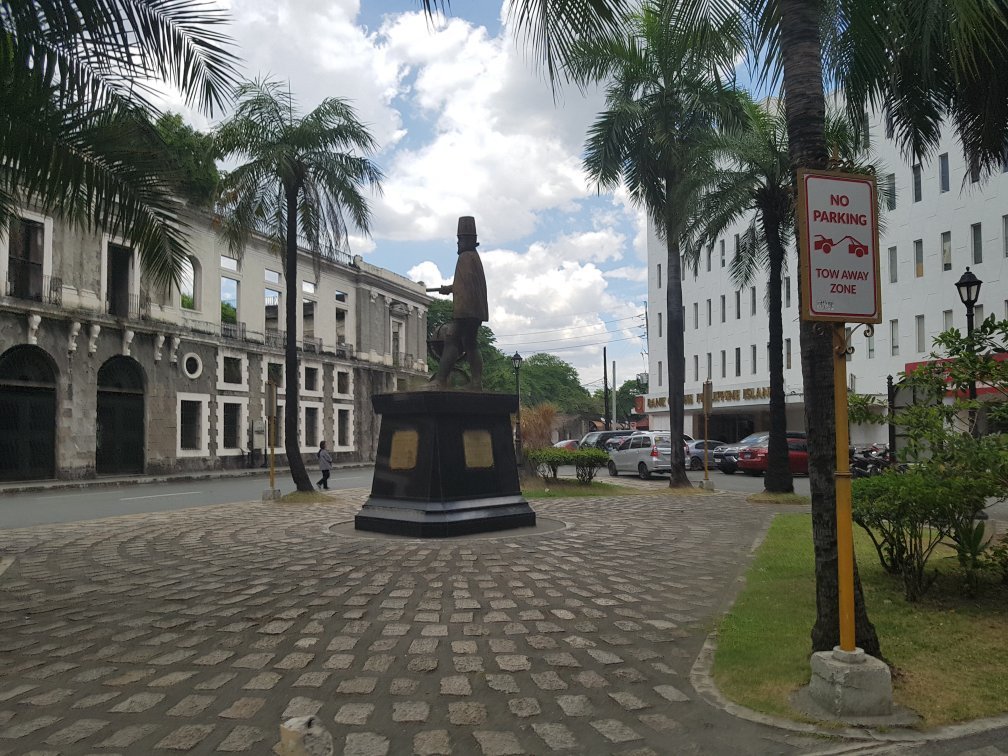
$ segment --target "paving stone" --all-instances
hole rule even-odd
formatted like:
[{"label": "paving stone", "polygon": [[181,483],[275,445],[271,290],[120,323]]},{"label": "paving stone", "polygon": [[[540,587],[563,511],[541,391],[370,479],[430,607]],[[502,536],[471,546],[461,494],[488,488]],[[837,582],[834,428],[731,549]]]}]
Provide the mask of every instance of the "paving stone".
[{"label": "paving stone", "polygon": [[673,686],[669,685],[660,685],[654,687],[654,690],[665,699],[671,702],[679,702],[690,701],[689,697]]},{"label": "paving stone", "polygon": [[361,677],[342,680],[338,686],[336,692],[343,694],[351,694],[364,695],[372,693],[376,686],[377,678],[371,677]]},{"label": "paving stone", "polygon": [[541,713],[541,708],[537,699],[530,697],[510,699],[508,705],[511,712],[516,716],[525,718],[537,715]]},{"label": "paving stone", "polygon": [[177,704],[167,711],[167,715],[181,717],[189,717],[200,713],[213,703],[215,698],[212,696],[193,695],[185,696],[178,704]]},{"label": "paving stone", "polygon": [[368,719],[375,708],[373,704],[355,703],[342,705],[335,716],[335,722],[339,724],[350,725],[365,725]]},{"label": "paving stone", "polygon": [[631,693],[626,691],[618,691],[607,694],[616,702],[625,709],[629,711],[633,711],[650,707],[649,704]]},{"label": "paving stone", "polygon": [[121,694],[117,692],[110,692],[108,693],[94,694],[81,699],[73,705],[73,709],[79,709],[90,708],[104,703],[120,696]]},{"label": "paving stone", "polygon": [[219,717],[231,719],[248,719],[255,715],[266,702],[266,698],[244,697],[235,701],[228,707],[219,713]]},{"label": "paving stone", "polygon": [[677,721],[663,714],[646,714],[639,717],[640,721],[657,731],[662,732],[667,732],[678,731],[682,729],[682,725]]},{"label": "paving stone", "polygon": [[354,657],[352,654],[334,654],[326,660],[324,666],[328,669],[344,670],[348,669],[353,665]]},{"label": "paving stone", "polygon": [[109,721],[93,719],[81,719],[49,736],[45,741],[48,745],[59,746],[68,746],[94,735],[109,724]]},{"label": "paving stone", "polygon": [[509,672],[525,671],[531,669],[531,663],[528,657],[523,655],[500,655],[495,657],[495,661],[502,671]]},{"label": "paving stone", "polygon": [[264,672],[255,676],[242,687],[247,690],[272,690],[282,678],[280,674],[269,672]]},{"label": "paving stone", "polygon": [[393,703],[392,719],[395,722],[426,722],[430,712],[430,706],[426,702],[418,701],[410,701],[406,702],[397,702]]},{"label": "paving stone", "polygon": [[390,695],[410,695],[415,692],[418,686],[418,681],[410,678],[397,678],[392,680],[389,689]]},{"label": "paving stone", "polygon": [[152,680],[148,683],[148,687],[170,687],[189,679],[195,675],[195,672],[172,672]]},{"label": "paving stone", "polygon": [[438,666],[438,662],[437,657],[421,656],[410,659],[407,666],[408,671],[413,672],[432,672],[436,670]]},{"label": "paving stone", "polygon": [[558,690],[565,689],[569,686],[554,672],[544,672],[542,673],[532,673],[531,676],[536,684],[543,690]]},{"label": "paving stone", "polygon": [[594,728],[609,741],[616,743],[628,742],[640,739],[640,736],[633,730],[618,720],[612,719],[593,721],[589,724]]},{"label": "paving stone", "polygon": [[323,706],[323,702],[305,697],[293,697],[288,704],[281,716],[281,720],[285,720],[296,717],[303,717],[312,716],[318,713]]},{"label": "paving stone", "polygon": [[226,738],[218,746],[216,750],[222,752],[236,752],[247,751],[260,742],[266,739],[266,733],[262,730],[255,727],[240,725],[230,732]]},{"label": "paving stone", "polygon": [[197,684],[193,687],[198,690],[215,690],[221,687],[235,678],[237,675],[233,673],[221,673],[203,682]]},{"label": "paving stone", "polygon": [[363,669],[367,672],[375,672],[382,673],[387,671],[395,660],[396,658],[390,655],[380,654],[369,657],[365,663]]},{"label": "paving stone", "polygon": [[451,756],[452,752],[449,735],[446,730],[423,731],[415,735],[413,741],[413,753],[417,756]]},{"label": "paving stone", "polygon": [[536,722],[531,725],[535,732],[547,745],[550,750],[570,750],[578,748],[578,743],[572,731],[562,724],[558,723],[551,723]]},{"label": "paving stone", "polygon": [[583,695],[561,695],[556,698],[558,704],[567,716],[578,716],[576,717],[590,716],[593,712],[593,707],[588,697]]},{"label": "paving stone", "polygon": [[118,730],[110,736],[97,744],[97,747],[105,749],[122,748],[127,748],[139,740],[149,735],[157,730],[158,726],[154,724],[143,724],[139,725],[131,725]]},{"label": "paving stone", "polygon": [[139,693],[131,696],[110,709],[112,713],[136,713],[145,711],[151,708],[165,698],[165,695],[160,693]]},{"label": "paving stone", "polygon": [[449,720],[451,724],[460,726],[465,725],[480,725],[486,722],[487,716],[487,710],[485,705],[481,703],[469,702],[453,702],[449,704]]},{"label": "paving stone", "polygon": [[525,752],[514,734],[510,732],[492,731],[474,731],[473,736],[479,744],[484,756],[510,756],[524,754]]},{"label": "paving stone", "polygon": [[155,745],[156,749],[185,751],[193,748],[208,736],[214,729],[214,725],[186,725],[175,730],[160,741]]},{"label": "paving stone", "polygon": [[314,654],[309,653],[295,652],[287,655],[281,661],[274,665],[274,668],[289,670],[302,669],[308,665],[314,658]]},{"label": "paving stone", "polygon": [[56,688],[41,694],[36,695],[22,700],[22,703],[30,704],[34,706],[49,706],[73,695],[75,691],[71,689]]},{"label": "paving stone", "polygon": [[363,733],[350,733],[346,735],[345,746],[343,750],[343,756],[384,756],[388,753],[390,744],[389,738],[373,732],[365,732]]},{"label": "paving stone", "polygon": [[332,674],[328,672],[309,672],[301,675],[298,678],[293,684],[296,687],[307,687],[320,688]]},{"label": "paving stone", "polygon": [[442,695],[465,696],[471,695],[472,691],[471,685],[467,677],[461,676],[453,676],[442,678],[440,682],[440,691]]}]

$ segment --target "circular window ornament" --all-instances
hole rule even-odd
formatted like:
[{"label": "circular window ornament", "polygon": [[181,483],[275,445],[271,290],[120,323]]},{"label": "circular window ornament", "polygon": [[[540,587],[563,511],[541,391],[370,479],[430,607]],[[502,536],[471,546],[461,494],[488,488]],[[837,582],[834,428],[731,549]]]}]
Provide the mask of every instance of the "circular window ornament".
[{"label": "circular window ornament", "polygon": [[203,366],[201,358],[196,353],[188,353],[183,357],[182,362],[183,370],[188,377],[192,379],[196,379],[202,374]]}]

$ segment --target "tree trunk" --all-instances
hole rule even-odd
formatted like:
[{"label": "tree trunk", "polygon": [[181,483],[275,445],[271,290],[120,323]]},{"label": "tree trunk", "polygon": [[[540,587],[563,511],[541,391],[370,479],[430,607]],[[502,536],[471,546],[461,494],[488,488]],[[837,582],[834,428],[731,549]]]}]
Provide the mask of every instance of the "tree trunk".
[{"label": "tree trunk", "polygon": [[298,282],[297,205],[297,189],[288,187],[286,191],[286,246],[285,275],[286,283],[285,322],[286,332],[285,355],[285,383],[284,444],[292,479],[298,491],[310,491],[314,490],[306,469],[301,452],[299,425],[299,396],[300,384],[298,352],[297,348],[298,302],[299,287]]},{"label": "tree trunk", "polygon": [[686,474],[682,436],[684,421],[684,389],[685,381],[684,326],[682,306],[682,288],[681,261],[677,231],[671,217],[667,217],[666,226],[667,269],[666,288],[666,309],[668,384],[668,402],[671,440],[671,466],[669,487],[674,488],[692,486]]},{"label": "tree trunk", "polygon": [[781,286],[785,251],[780,235],[780,219],[775,208],[762,208],[763,231],[767,241],[769,262],[768,314],[769,346],[768,350],[770,395],[769,403],[770,427],[767,467],[764,483],[765,491],[777,493],[790,493],[794,491],[789,459],[784,381],[783,336]]},{"label": "tree trunk", "polygon": [[[839,618],[835,482],[835,418],[834,414],[832,328],[816,328],[812,322],[802,320],[800,324],[801,350],[808,445],[817,602],[817,618],[811,634],[813,651],[830,650],[839,643]],[[822,168],[826,166],[825,113],[819,24],[821,17],[820,3],[809,0],[780,0],[780,38],[790,159],[793,170],[800,167]],[[876,632],[867,615],[858,574],[855,565],[855,631],[857,644],[870,655],[881,658],[881,652]],[[799,281],[803,271],[798,267]]]}]

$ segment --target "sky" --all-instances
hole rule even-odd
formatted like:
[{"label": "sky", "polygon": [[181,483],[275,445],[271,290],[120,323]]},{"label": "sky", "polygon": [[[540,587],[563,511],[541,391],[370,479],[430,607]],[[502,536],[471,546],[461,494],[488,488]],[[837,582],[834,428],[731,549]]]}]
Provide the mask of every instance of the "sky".
[{"label": "sky", "polygon": [[303,113],[328,96],[348,98],[381,147],[373,157],[385,174],[382,195],[372,197],[373,222],[370,237],[351,237],[351,253],[433,288],[449,281],[454,273],[457,217],[475,216],[490,297],[490,326],[505,353],[550,353],[572,364],[590,391],[602,386],[603,347],[607,347],[611,379],[614,360],[619,384],[646,370],[644,313],[647,288],[644,214],[631,205],[623,192],[600,193],[581,168],[585,133],[604,103],[599,92],[582,93],[571,86],[554,95],[549,82],[506,27],[501,7],[488,1],[454,0],[446,17],[431,21],[421,12],[419,0],[330,0],[230,0],[230,34],[235,41],[246,79],[267,76],[288,82]]}]

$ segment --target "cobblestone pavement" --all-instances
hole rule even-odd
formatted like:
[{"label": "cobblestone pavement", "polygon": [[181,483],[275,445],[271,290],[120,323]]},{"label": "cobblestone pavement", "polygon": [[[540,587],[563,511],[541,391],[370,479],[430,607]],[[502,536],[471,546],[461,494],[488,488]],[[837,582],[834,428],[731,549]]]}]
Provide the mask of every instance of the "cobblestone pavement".
[{"label": "cobblestone pavement", "polygon": [[687,677],[705,637],[734,594],[754,542],[771,520],[772,509],[746,505],[739,495],[638,496],[534,502],[540,517],[564,521],[568,527],[546,533],[446,540],[416,540],[352,534],[337,526],[350,520],[367,494],[358,489],[325,504],[297,505],[250,503],[0,532],[0,549],[18,560],[0,579],[0,754],[271,753],[282,719],[315,713],[334,736],[339,754],[539,754],[560,751],[582,754],[788,754],[835,748],[837,743],[741,721],[696,699]]}]

